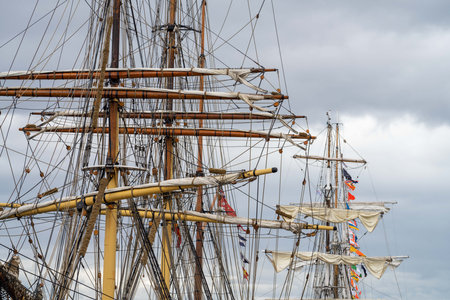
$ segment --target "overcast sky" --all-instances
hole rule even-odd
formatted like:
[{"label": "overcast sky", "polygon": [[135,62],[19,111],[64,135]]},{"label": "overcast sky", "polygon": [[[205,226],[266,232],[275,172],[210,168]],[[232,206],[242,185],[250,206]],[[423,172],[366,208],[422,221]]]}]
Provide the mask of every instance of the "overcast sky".
[{"label": "overcast sky", "polygon": [[[331,110],[343,124],[344,136],[369,163],[369,171],[374,184],[378,200],[399,202],[385,219],[384,226],[377,228],[374,242],[366,246],[373,246],[376,251],[366,250],[370,255],[385,255],[387,250],[393,255],[408,255],[412,256],[396,272],[403,299],[447,299],[450,292],[450,262],[446,257],[450,244],[449,234],[450,224],[447,174],[450,170],[448,155],[450,151],[450,101],[449,97],[450,51],[450,1],[277,1],[276,11],[291,104],[296,112],[308,115],[310,123],[317,131],[325,120],[325,111]],[[373,283],[377,288],[400,299],[391,271],[382,284]],[[387,233],[389,249],[385,245],[384,228]]]},{"label": "overcast sky", "polygon": [[[330,110],[343,126],[343,134],[355,149],[369,162],[368,183],[361,183],[360,198],[370,198],[372,182],[379,201],[397,201],[398,203],[375,231],[374,238],[364,244],[366,255],[408,255],[412,256],[395,272],[403,299],[446,299],[450,293],[450,261],[446,256],[450,247],[449,233],[450,225],[447,174],[450,170],[448,155],[450,151],[450,87],[448,83],[450,70],[450,0],[382,0],[378,1],[360,0],[347,1],[273,0],[291,105],[295,113],[307,115],[313,134],[321,130],[326,120],[325,112]],[[277,42],[272,33],[269,40],[260,32],[259,40],[268,42],[261,46],[260,59],[268,67],[279,66]],[[381,284],[375,279],[367,279],[367,283],[395,299],[400,298],[393,272],[389,270]],[[268,0],[264,12],[270,18],[271,4]],[[8,8],[3,5],[9,24],[13,24]],[[0,32],[3,36],[7,30],[5,20]],[[373,297],[388,297],[382,294],[374,294]],[[1,66],[9,67],[4,61]],[[21,10],[32,9],[24,6]]]}]

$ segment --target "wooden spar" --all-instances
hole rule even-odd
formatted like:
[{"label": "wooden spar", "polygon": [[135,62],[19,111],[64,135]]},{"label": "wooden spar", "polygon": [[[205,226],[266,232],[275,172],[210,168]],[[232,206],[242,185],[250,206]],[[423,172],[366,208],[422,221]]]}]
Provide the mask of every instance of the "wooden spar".
[{"label": "wooden spar", "polygon": [[[151,99],[166,99],[170,100],[174,99],[185,100],[193,100],[198,99],[213,100],[238,99],[238,93],[229,93],[229,97],[224,93],[206,92],[200,93],[193,91],[180,91],[169,89],[167,90],[138,88],[104,87],[101,93],[102,98],[128,98]],[[95,98],[99,89],[95,88],[88,89],[82,88],[19,88],[0,88],[0,96],[27,97],[86,97]],[[256,97],[261,100],[279,100],[288,99],[288,96],[280,94],[269,95],[249,94],[243,94],[252,97]],[[167,111],[171,111],[173,109],[166,109]]]},{"label": "wooden spar", "polygon": [[[157,69],[153,70],[145,69],[116,69],[108,68],[105,72],[105,79],[146,78],[182,77],[191,76],[211,76],[216,75],[211,72],[204,72],[200,71],[175,69],[172,70],[168,69]],[[71,71],[48,71],[36,72],[32,71],[28,72],[21,72],[17,74],[19,72],[10,72],[0,75],[0,79],[11,80],[59,80],[82,79],[95,79],[100,78],[100,70],[78,70],[74,71],[70,70]],[[274,69],[254,68],[249,70],[250,73],[261,73],[278,71]],[[218,70],[218,71],[227,69],[211,69],[211,71]]]},{"label": "wooden spar", "polygon": [[[164,181],[156,185],[146,186],[124,187],[119,190],[106,190],[104,194],[104,199],[103,203],[112,203],[123,200],[137,197],[168,193],[183,190],[181,189],[195,188],[199,186],[209,184],[196,181],[196,178],[189,178],[190,184],[169,186],[164,185]],[[74,208],[79,201],[83,200],[86,205],[89,206],[94,204],[96,192],[95,193],[62,199],[39,205],[30,205],[30,209],[25,211],[18,211],[23,205],[18,207],[14,203],[14,212],[5,215],[6,212],[0,212],[0,219],[21,217],[56,211],[62,211]],[[239,179],[245,179],[277,172],[276,168],[253,170],[240,173],[237,177]],[[217,176],[210,176],[215,180],[212,182],[221,182],[226,175],[221,175]],[[9,207],[12,205],[3,203],[0,207]]]},{"label": "wooden spar", "polygon": [[[119,116],[121,118],[144,119],[163,119],[170,118],[178,120],[186,120],[190,119],[195,120],[258,120],[275,119],[273,115],[268,113],[242,113],[238,112],[232,113],[191,112],[152,112],[145,111],[141,112],[121,112]],[[49,116],[53,116],[55,115],[69,117],[90,117],[90,114],[78,112],[48,112],[44,111],[42,112],[32,112],[31,115]],[[305,115],[276,115],[282,119],[290,119],[305,118]],[[98,117],[103,117],[107,114],[100,112]]]},{"label": "wooden spar", "polygon": [[[106,210],[104,248],[103,283],[102,300],[115,299],[116,260],[117,242],[117,225],[118,217],[117,204],[113,201]],[[117,162],[119,150],[119,102],[118,95],[110,95],[109,97],[109,145],[107,155],[107,162],[113,165]],[[114,0],[113,5],[113,16],[111,50],[111,67],[117,68],[119,64],[119,50],[120,28],[120,12],[121,0]],[[118,170],[114,169],[106,174],[109,178],[108,189],[114,188],[118,186]],[[111,80],[111,85],[114,87],[119,85],[119,79]]]},{"label": "wooden spar", "polygon": [[[202,276],[203,268],[202,270],[203,262],[203,240],[204,236],[203,231],[203,222],[196,222],[196,255],[198,259],[198,264],[196,264],[194,283],[194,300],[202,300]],[[201,5],[202,9],[201,22],[201,41],[199,63],[199,68],[204,68],[205,64],[204,46],[205,42],[205,26],[206,0],[203,0]],[[203,174],[203,137],[199,135],[198,140],[197,169],[197,174],[199,175]],[[196,212],[202,212],[203,208],[203,187],[199,187],[197,190]],[[204,76],[200,76],[199,87],[200,92],[204,90]],[[199,102],[199,112],[203,114],[204,106],[204,101],[202,98]],[[199,119],[199,128],[203,128],[203,119]]]},{"label": "wooden spar", "polygon": [[[280,221],[259,219],[251,219],[240,217],[236,217],[206,213],[201,213],[193,211],[180,211],[174,212],[146,209],[140,209],[137,214],[142,218],[157,220],[163,217],[167,220],[178,221],[178,220],[192,222],[220,223],[224,224],[256,225],[261,228],[286,229],[289,224],[294,228],[328,230],[336,230],[336,228],[332,226],[317,225],[313,224]],[[134,213],[130,210],[125,208],[119,208],[118,211],[119,215],[123,217],[132,217]],[[0,203],[0,207],[8,206],[11,204],[4,203]],[[104,208],[100,213],[105,214]],[[18,203],[16,207],[21,207]],[[287,226],[283,227],[285,223]]]},{"label": "wooden spar", "polygon": [[343,158],[329,158],[317,156],[312,156],[298,155],[294,155],[293,158],[297,158],[310,159],[316,160],[335,161],[341,162],[360,163],[365,164],[368,163],[364,160],[351,159]]},{"label": "wooden spar", "polygon": [[[119,134],[142,134],[149,135],[182,136],[208,136],[225,137],[248,138],[283,138],[284,134],[287,137],[294,139],[315,139],[315,137],[311,136],[307,133],[291,134],[270,133],[238,130],[220,130],[199,128],[199,129],[178,128],[162,127],[145,128],[137,127],[119,127]],[[69,128],[35,127],[25,127],[18,130],[28,133],[29,132],[48,132],[71,133],[91,132],[96,133],[109,133],[109,128],[105,128],[99,127],[92,130],[89,128],[81,128],[73,127]],[[170,179],[169,177],[164,179]]]},{"label": "wooden spar", "polygon": [[[191,222],[219,223],[224,224],[242,225],[253,226],[257,226],[260,228],[287,229],[290,225],[293,229],[297,228],[315,230],[323,230],[334,231],[338,228],[334,226],[328,226],[304,223],[289,222],[259,219],[255,219],[240,217],[236,217],[206,213],[191,212],[187,211],[175,212],[162,212],[159,210],[139,210],[138,213],[141,218],[154,219],[156,220],[162,218],[162,214],[166,220],[179,220]],[[132,217],[132,211],[125,209],[119,209],[119,214],[124,217]]]}]

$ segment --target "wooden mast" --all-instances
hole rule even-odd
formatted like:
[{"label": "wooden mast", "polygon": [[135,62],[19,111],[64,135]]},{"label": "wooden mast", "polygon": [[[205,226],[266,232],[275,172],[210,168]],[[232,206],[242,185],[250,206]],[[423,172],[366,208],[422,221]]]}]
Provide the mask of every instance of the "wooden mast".
[{"label": "wooden mast", "polygon": [[[339,265],[335,265],[334,268],[334,281],[333,286],[334,294],[334,298],[338,299],[339,289],[338,285],[339,281]],[[335,195],[334,207],[337,208],[338,206],[338,181],[339,163],[337,160],[335,163],[335,190],[334,197]],[[340,124],[336,123],[336,127],[335,156],[337,158],[339,158],[339,125]],[[339,253],[334,253],[337,254]]]},{"label": "wooden mast", "polygon": [[[162,237],[161,266],[162,276],[167,287],[170,291],[170,278],[171,280],[170,272],[172,263],[171,260],[171,256],[172,226],[171,221],[167,221],[163,219]],[[167,41],[168,53],[167,68],[173,68],[175,63],[175,50],[176,46],[175,31],[175,21],[177,5],[177,0],[170,0],[169,7],[169,18],[167,26],[168,34]],[[173,179],[174,157],[174,137],[171,135],[165,135],[164,139],[165,143],[164,156],[165,160],[164,165],[164,180]],[[164,201],[164,209],[170,211],[172,208],[172,198],[170,194],[168,194],[163,197]],[[165,110],[170,112],[173,111],[173,99],[169,98],[166,98]],[[174,81],[173,77],[168,77],[166,83],[166,88],[173,89],[174,85]],[[174,119],[169,117],[164,120],[166,127],[171,127]]]},{"label": "wooden mast", "polygon": [[[114,299],[115,295],[115,278],[116,260],[117,228],[117,218],[118,214],[117,205],[115,202],[108,205],[106,211],[105,231],[104,250],[103,281],[103,287],[102,300]],[[118,157],[119,147],[119,100],[116,98],[109,98],[109,144],[107,158],[107,163],[113,166],[116,162]],[[120,16],[120,0],[114,0],[113,7],[112,49],[111,60],[111,67],[118,68],[119,54]],[[110,169],[107,174],[109,178],[108,188],[115,188],[118,184],[118,176],[117,169]],[[112,86],[119,86],[119,79],[110,81]],[[103,82],[98,83],[103,85]]]},{"label": "wooden mast", "polygon": [[[198,258],[198,263],[196,266],[194,289],[194,300],[202,300],[202,275],[203,255],[203,222],[197,222],[196,225],[197,230],[196,235],[196,254]],[[206,4],[206,0],[202,0],[201,29],[201,44],[199,62],[199,67],[204,69],[205,63],[204,47],[205,45],[205,22]],[[203,136],[198,136],[198,154],[197,176],[203,176]],[[202,212],[203,202],[203,188],[200,186],[197,190],[196,212]],[[199,90],[204,91],[204,76],[202,75],[199,79]],[[199,112],[203,114],[204,108],[204,100],[200,98],[199,105]],[[203,128],[203,120],[199,118],[198,123],[199,128]]]}]

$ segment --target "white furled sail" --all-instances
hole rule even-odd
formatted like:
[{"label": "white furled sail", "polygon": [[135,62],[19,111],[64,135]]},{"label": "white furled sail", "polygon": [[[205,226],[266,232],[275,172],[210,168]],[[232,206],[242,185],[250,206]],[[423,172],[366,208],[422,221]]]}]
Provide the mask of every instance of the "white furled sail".
[{"label": "white furled sail", "polygon": [[299,213],[309,216],[322,221],[337,223],[343,223],[354,219],[359,218],[361,222],[369,232],[373,231],[377,225],[380,218],[380,215],[384,213],[381,211],[372,211],[352,209],[330,208],[325,207],[297,206],[280,206],[279,209],[284,213],[293,217],[294,218],[290,218],[284,215],[283,218],[287,221],[292,221],[296,216]]},{"label": "white furled sail", "polygon": [[351,266],[353,265],[364,264],[364,265],[370,273],[378,279],[380,279],[388,266],[395,268],[399,266],[403,260],[407,258],[406,256],[396,256],[374,257],[351,256],[321,253],[317,252],[298,252],[294,253],[290,252],[280,252],[266,251],[266,253],[272,254],[271,261],[276,271],[279,272],[287,268],[292,262],[294,256],[305,262],[309,261],[309,262],[313,263],[316,261],[321,261],[328,264],[336,265],[343,264]]}]

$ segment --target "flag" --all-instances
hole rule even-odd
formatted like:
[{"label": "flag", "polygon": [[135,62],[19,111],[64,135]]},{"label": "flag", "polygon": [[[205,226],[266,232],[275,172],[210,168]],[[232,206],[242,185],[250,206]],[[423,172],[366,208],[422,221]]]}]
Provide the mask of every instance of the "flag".
[{"label": "flag", "polygon": [[220,191],[220,195],[219,206],[224,209],[227,215],[232,216],[236,216],[236,212],[233,209],[228,203],[223,192],[224,191]]},{"label": "flag", "polygon": [[348,226],[351,228],[359,231],[359,228],[358,228],[356,220],[349,220],[348,222]]},{"label": "flag", "polygon": [[348,200],[355,200],[355,196],[353,195],[349,192],[348,193]]},{"label": "flag", "polygon": [[244,263],[249,264],[249,262],[246,258],[242,252],[240,252],[241,259],[243,262]]},{"label": "flag", "polygon": [[179,248],[181,244],[182,239],[181,236],[180,230],[178,225],[175,223],[172,230],[175,231],[175,232],[177,236],[177,243],[176,247]]},{"label": "flag", "polygon": [[243,226],[239,224],[236,226],[242,230],[242,231],[246,232],[246,231],[243,227]]},{"label": "flag", "polygon": [[357,282],[359,282],[360,277],[355,271],[351,269],[350,272],[351,270],[351,277]]},{"label": "flag", "polygon": [[244,279],[248,280],[249,275],[245,268],[243,267],[242,266],[243,271],[243,275]]},{"label": "flag", "polygon": [[355,187],[352,181],[348,180],[346,180],[345,183],[349,189],[350,188],[352,191],[355,190]]},{"label": "flag", "polygon": [[365,255],[360,251],[354,247],[352,246],[350,246],[350,251],[360,256],[361,256],[365,257],[367,255]]},{"label": "flag", "polygon": [[362,273],[360,269],[357,265],[352,265],[351,268],[360,279],[362,277]]},{"label": "flag", "polygon": [[359,248],[359,245],[357,243],[357,237],[355,233],[350,229],[349,230],[349,241],[350,245],[356,247],[354,248]]},{"label": "flag", "polygon": [[364,265],[361,264],[361,267],[364,273],[364,277],[367,277],[367,272],[364,266]]},{"label": "flag", "polygon": [[348,172],[343,168],[342,167],[342,172],[345,179],[352,182],[353,183],[358,183],[358,181],[352,179],[352,178]]}]

